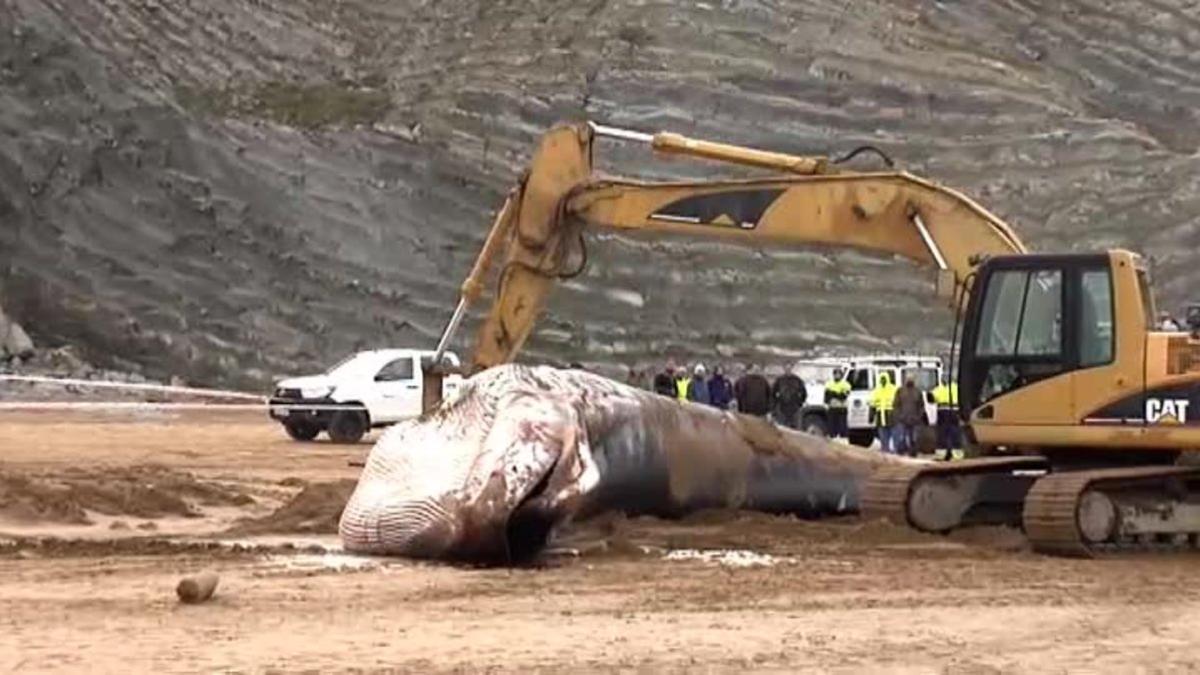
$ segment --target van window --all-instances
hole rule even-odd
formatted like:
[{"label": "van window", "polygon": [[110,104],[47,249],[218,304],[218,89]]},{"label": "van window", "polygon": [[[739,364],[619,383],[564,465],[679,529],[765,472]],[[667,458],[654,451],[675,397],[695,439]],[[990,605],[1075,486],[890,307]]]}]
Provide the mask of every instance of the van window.
[{"label": "van window", "polygon": [[412,357],[402,357],[391,362],[384,366],[375,377],[375,380],[380,382],[405,381],[413,379],[414,369]]},{"label": "van window", "polygon": [[903,369],[902,373],[903,379],[901,384],[908,379],[912,378],[916,387],[924,391],[931,391],[939,385],[938,369],[931,367],[909,367]]},{"label": "van window", "polygon": [[871,388],[869,373],[868,369],[853,369],[848,374],[847,379],[853,390],[870,390]]},{"label": "van window", "polygon": [[885,374],[889,383],[893,385],[898,385],[903,383],[898,377],[897,370],[890,368],[878,368],[876,375],[877,385]]}]

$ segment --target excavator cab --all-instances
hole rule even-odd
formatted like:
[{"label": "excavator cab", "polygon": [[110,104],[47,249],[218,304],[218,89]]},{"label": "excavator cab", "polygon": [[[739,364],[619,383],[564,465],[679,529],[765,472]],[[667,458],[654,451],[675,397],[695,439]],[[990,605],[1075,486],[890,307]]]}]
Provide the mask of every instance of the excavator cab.
[{"label": "excavator cab", "polygon": [[[1112,267],[1108,254],[999,256],[986,260],[980,265],[966,312],[959,363],[960,402],[971,424],[1074,424],[1077,412],[1072,388],[1063,376],[1076,371],[1103,367],[1114,363],[1117,342]],[[1135,388],[1141,384],[1135,374],[1127,383]],[[1057,403],[1050,407],[1040,407],[1047,398]],[[1036,395],[1030,396],[1030,388],[1036,388]]]},{"label": "excavator cab", "polygon": [[939,532],[970,524],[1004,523],[1022,526],[1037,551],[1080,556],[1150,548],[1174,549],[1200,547],[1200,468],[1176,464],[1181,450],[1200,446],[1193,405],[1200,406],[1200,342],[1186,333],[1153,331],[1155,309],[1142,259],[1130,251],[1114,250],[1099,254],[999,255],[979,263],[965,311],[958,363],[959,401],[968,436],[984,459],[881,470],[865,489],[863,510],[891,517],[925,531]]},{"label": "excavator cab", "polygon": [[[971,439],[988,449],[1030,450],[1056,455],[1062,450],[1127,448],[1130,440],[1150,452],[1160,440],[1143,433],[1146,421],[1140,409],[1147,390],[1147,336],[1155,313],[1141,257],[1128,251],[1118,250],[1091,254],[995,256],[980,263],[966,309],[958,365],[961,411]],[[1114,425],[1121,426],[1120,441],[1114,435]]]}]

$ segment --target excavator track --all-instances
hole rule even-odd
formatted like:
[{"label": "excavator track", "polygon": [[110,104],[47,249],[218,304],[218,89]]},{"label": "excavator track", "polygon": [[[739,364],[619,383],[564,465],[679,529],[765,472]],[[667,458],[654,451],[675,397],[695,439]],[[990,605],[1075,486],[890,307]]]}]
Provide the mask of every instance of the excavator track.
[{"label": "excavator track", "polygon": [[886,466],[876,470],[866,484],[860,502],[860,512],[864,517],[874,519],[887,519],[895,523],[908,525],[907,504],[910,485],[915,478],[920,475],[925,467],[906,465]]},{"label": "excavator track", "polygon": [[[1020,471],[1041,472],[1048,468],[1047,459],[1036,456],[1015,456],[1011,457],[995,457],[940,463],[887,465],[876,470],[864,487],[860,502],[860,512],[866,518],[885,518],[895,523],[907,525],[921,531],[942,532],[963,524],[958,517],[971,511],[975,494],[956,495],[956,506],[949,512],[928,517],[928,509],[937,507],[932,502],[938,495],[923,488],[927,486],[961,484],[963,479],[991,477],[1005,477]],[[921,513],[921,508],[927,510],[924,518]]]},{"label": "excavator track", "polygon": [[[1200,491],[1200,468],[1176,466],[1151,466],[1062,472],[1046,475],[1036,482],[1027,495],[1023,517],[1024,529],[1035,551],[1047,554],[1074,557],[1091,557],[1130,552],[1195,550],[1200,539],[1200,519],[1188,516],[1193,511],[1200,513],[1200,506],[1185,500],[1190,489]],[[1162,497],[1173,495],[1178,498],[1172,503],[1162,502]],[[1178,524],[1168,525],[1170,518],[1177,518]],[[1161,527],[1154,527],[1156,516]]]}]

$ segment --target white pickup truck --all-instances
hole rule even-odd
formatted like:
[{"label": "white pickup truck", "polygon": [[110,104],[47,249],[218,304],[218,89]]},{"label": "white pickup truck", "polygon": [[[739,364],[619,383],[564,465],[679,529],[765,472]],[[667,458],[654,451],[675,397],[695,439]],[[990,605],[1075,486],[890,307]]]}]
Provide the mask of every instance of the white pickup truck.
[{"label": "white pickup truck", "polygon": [[[408,349],[383,349],[355,353],[322,374],[286,379],[277,384],[269,403],[269,416],[280,423],[294,440],[312,441],[324,430],[334,442],[355,443],[370,429],[389,425],[421,414],[423,393],[422,361],[433,358],[434,352]],[[444,380],[444,396],[448,397],[456,392],[461,382],[461,376],[451,375]],[[447,365],[457,367],[460,359],[448,351],[443,358]]]}]

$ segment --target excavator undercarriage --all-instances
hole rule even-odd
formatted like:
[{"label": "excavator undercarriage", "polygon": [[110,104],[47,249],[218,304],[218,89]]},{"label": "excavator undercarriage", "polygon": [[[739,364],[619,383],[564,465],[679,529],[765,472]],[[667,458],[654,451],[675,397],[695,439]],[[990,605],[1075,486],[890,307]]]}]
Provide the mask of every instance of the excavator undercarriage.
[{"label": "excavator undercarriage", "polygon": [[864,490],[861,509],[865,517],[884,517],[925,532],[942,533],[968,525],[999,524],[1022,527],[1036,552],[1075,557],[1090,557],[1126,552],[1200,550],[1200,467],[1169,465],[1092,468],[1054,467],[1049,459],[1040,455],[984,458],[951,463],[890,467],[875,474]]}]

